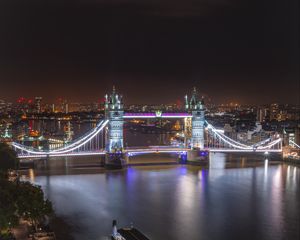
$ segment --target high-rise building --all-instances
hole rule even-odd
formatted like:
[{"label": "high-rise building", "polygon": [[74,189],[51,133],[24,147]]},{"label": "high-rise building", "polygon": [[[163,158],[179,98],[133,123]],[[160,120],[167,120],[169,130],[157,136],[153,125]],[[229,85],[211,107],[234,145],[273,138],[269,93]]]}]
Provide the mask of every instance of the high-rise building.
[{"label": "high-rise building", "polygon": [[279,105],[276,103],[274,103],[270,105],[270,121],[275,120],[277,120],[277,118],[279,111]]},{"label": "high-rise building", "polygon": [[257,113],[256,117],[257,115],[256,120],[259,122],[263,122],[265,121],[268,114],[268,109],[264,107],[261,107],[257,108]]},{"label": "high-rise building", "polygon": [[68,112],[69,114],[69,106],[67,102],[65,100],[63,108],[63,112],[67,114]]},{"label": "high-rise building", "polygon": [[35,110],[33,110],[37,113],[40,113],[41,111],[41,105],[42,97],[35,97],[35,105],[34,103]]},{"label": "high-rise building", "polygon": [[52,113],[56,112],[55,111],[55,104],[52,104],[51,109]]}]

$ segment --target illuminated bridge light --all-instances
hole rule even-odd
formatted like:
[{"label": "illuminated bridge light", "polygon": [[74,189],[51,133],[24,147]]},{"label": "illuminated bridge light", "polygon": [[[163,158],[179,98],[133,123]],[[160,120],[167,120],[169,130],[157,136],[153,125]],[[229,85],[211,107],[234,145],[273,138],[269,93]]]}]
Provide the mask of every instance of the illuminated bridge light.
[{"label": "illuminated bridge light", "polygon": [[181,118],[192,117],[192,115],[187,113],[163,113],[159,114],[155,113],[124,113],[124,118]]},{"label": "illuminated bridge light", "polygon": [[107,119],[106,121],[102,121],[101,124],[98,125],[98,127],[92,130],[91,133],[66,147],[60,148],[56,150],[50,151],[41,151],[29,148],[25,146],[14,142],[12,145],[14,147],[22,151],[35,155],[53,155],[66,154],[78,149],[90,141],[98,134],[99,134],[108,123],[109,122]]},{"label": "illuminated bridge light", "polygon": [[156,114],[154,113],[124,113],[123,118],[155,118],[156,116]]}]

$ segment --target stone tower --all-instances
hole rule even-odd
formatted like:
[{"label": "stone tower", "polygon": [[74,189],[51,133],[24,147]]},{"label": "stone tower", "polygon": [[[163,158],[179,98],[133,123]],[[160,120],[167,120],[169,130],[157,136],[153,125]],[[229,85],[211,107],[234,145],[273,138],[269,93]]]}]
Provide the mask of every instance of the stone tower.
[{"label": "stone tower", "polygon": [[108,129],[106,137],[106,151],[110,153],[118,152],[122,152],[123,148],[123,113],[124,115],[122,96],[117,93],[115,89],[115,87],[113,87],[113,91],[112,92],[109,96],[105,94],[105,116],[109,121],[108,125]]},{"label": "stone tower", "polygon": [[194,88],[192,94],[191,98],[189,100],[187,94],[185,97],[185,107],[192,115],[192,126],[191,133],[192,131],[191,142],[191,148],[196,149],[203,149],[204,147],[204,133],[205,113],[204,102],[198,95],[196,88]]}]

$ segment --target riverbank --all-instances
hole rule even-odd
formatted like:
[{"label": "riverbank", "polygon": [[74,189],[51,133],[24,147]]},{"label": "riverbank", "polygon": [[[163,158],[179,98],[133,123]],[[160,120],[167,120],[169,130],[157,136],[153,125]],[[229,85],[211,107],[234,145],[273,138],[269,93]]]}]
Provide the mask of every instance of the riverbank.
[{"label": "riverbank", "polygon": [[[68,225],[66,221],[62,218],[57,216],[55,216],[50,220],[48,228],[55,233],[55,239],[58,240],[73,240],[73,238],[70,233],[75,229],[72,229],[70,225]],[[30,237],[30,225],[27,221],[21,220],[18,226],[12,229],[12,232],[16,240],[28,240],[33,238]]]},{"label": "riverbank", "polygon": [[56,217],[52,218],[49,224],[50,228],[55,232],[56,236],[56,240],[72,240],[74,239],[71,234],[71,233],[75,231],[77,229],[73,229],[71,225],[67,223],[67,221],[62,217],[54,216]]}]

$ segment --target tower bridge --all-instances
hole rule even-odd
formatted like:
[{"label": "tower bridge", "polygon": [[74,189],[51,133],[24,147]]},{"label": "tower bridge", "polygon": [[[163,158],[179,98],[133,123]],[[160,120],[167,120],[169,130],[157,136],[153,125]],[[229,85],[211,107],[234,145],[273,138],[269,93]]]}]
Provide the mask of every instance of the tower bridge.
[{"label": "tower bridge", "polygon": [[[99,122],[94,129],[72,142],[62,147],[52,150],[41,150],[23,145],[17,142],[13,142],[12,146],[18,153],[20,159],[69,156],[105,155],[105,162],[107,167],[120,167],[126,165],[128,158],[136,154],[159,153],[177,153],[181,161],[192,160],[200,161],[207,156],[209,152],[253,152],[264,153],[275,152],[282,153],[282,140],[276,135],[257,143],[251,145],[247,145],[230,138],[218,130],[212,125],[205,120],[205,107],[203,99],[199,97],[195,88],[194,88],[190,97],[185,96],[185,112],[179,113],[171,113],[159,111],[146,113],[128,113],[124,112],[123,97],[113,88],[111,95],[105,95],[105,119]],[[184,119],[184,147],[160,146],[148,146],[135,148],[133,147],[124,148],[123,130],[124,120],[129,119],[137,119],[139,118],[143,119],[152,118],[178,118]],[[105,135],[105,149],[100,148],[99,142],[103,132]]]}]

